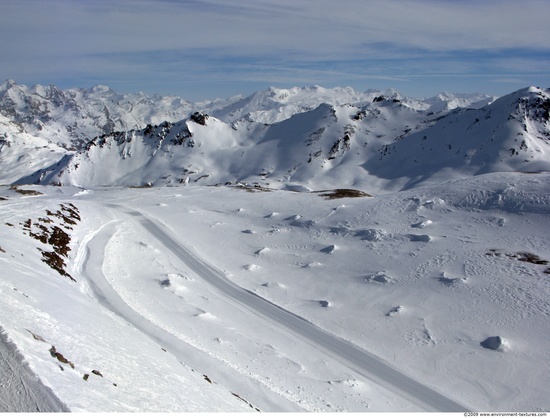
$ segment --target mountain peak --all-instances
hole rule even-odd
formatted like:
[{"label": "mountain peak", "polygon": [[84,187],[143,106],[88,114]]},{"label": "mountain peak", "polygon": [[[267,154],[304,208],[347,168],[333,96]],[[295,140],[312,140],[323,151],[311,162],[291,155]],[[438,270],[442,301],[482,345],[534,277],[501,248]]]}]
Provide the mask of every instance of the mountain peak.
[{"label": "mountain peak", "polygon": [[539,93],[543,91],[544,90],[539,87],[534,86],[530,86],[525,89],[527,93]]},{"label": "mountain peak", "polygon": [[13,87],[17,86],[17,83],[12,79],[8,79],[1,83],[0,86],[0,91],[5,91]]}]

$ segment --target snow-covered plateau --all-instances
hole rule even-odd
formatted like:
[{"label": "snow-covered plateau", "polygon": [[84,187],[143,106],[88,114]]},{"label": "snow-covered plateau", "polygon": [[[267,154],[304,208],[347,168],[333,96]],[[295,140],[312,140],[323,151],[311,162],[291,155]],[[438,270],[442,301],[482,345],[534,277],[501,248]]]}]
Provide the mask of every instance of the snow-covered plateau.
[{"label": "snow-covered plateau", "polygon": [[325,89],[318,87],[267,90],[250,96],[193,104],[178,98],[119,95],[105,87],[63,91],[53,87],[25,87],[8,80],[0,86],[0,266],[0,411],[172,412],[401,411],[548,411],[550,407],[550,120],[550,91],[531,87],[503,97],[443,94],[425,101],[403,97],[394,91],[358,93],[349,88]]}]

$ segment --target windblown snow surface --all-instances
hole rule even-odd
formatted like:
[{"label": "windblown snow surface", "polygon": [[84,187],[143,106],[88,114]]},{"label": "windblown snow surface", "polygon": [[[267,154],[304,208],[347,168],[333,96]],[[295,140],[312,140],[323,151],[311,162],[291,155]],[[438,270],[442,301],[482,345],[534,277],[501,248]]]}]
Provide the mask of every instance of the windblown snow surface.
[{"label": "windblown snow surface", "polygon": [[[75,187],[33,186],[3,188],[0,262],[3,268],[0,284],[1,325],[10,343],[15,344],[30,368],[71,411],[399,411],[446,410],[547,411],[549,407],[550,272],[546,260],[550,260],[548,174],[493,173],[427,187],[369,197],[330,199],[326,192],[301,193],[255,188],[182,185],[177,187],[80,189]],[[499,336],[505,344],[498,351],[485,348],[479,344],[490,336]]]}]

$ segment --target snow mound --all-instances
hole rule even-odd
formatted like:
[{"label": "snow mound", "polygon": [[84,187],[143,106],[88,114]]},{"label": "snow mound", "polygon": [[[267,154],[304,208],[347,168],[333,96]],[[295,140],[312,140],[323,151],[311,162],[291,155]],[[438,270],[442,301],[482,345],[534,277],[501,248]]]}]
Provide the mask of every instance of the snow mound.
[{"label": "snow mound", "polygon": [[159,283],[162,288],[166,288],[171,286],[171,283],[169,279],[167,277],[166,279],[158,280]]},{"label": "snow mound", "polygon": [[390,317],[398,314],[403,310],[403,306],[396,306],[389,310],[387,314],[386,312],[386,316]]},{"label": "snow mound", "polygon": [[332,254],[338,250],[339,250],[339,247],[335,245],[330,245],[326,247],[322,249],[321,248],[321,252],[327,254]]},{"label": "snow mound", "polygon": [[428,235],[423,234],[419,235],[415,234],[406,234],[408,235],[404,235],[412,242],[424,242],[426,243],[432,241],[432,237]]},{"label": "snow mound", "polygon": [[371,274],[365,277],[365,281],[370,282],[385,284],[391,283],[392,279],[389,275],[384,272],[380,272],[372,274]]},{"label": "snow mound", "polygon": [[297,220],[290,223],[291,226],[302,228],[311,228],[315,226],[316,222],[313,220]]},{"label": "snow mound", "polygon": [[417,228],[421,229],[426,227],[434,223],[432,221],[428,219],[429,220],[422,221],[411,225],[412,228]]},{"label": "snow mound", "polygon": [[248,264],[244,266],[243,265],[243,269],[247,271],[255,271],[260,269],[260,266],[259,266],[255,264]]},{"label": "snow mound", "polygon": [[271,288],[278,288],[282,289],[287,287],[281,283],[277,282],[267,282],[262,284],[262,287]]},{"label": "snow mound", "polygon": [[371,242],[376,242],[380,241],[386,237],[388,233],[386,231],[378,229],[368,229],[360,231],[359,231],[355,234],[363,240],[365,240]]},{"label": "snow mound", "polygon": [[178,296],[182,296],[189,290],[183,283],[186,281],[193,281],[187,277],[176,273],[168,273],[165,278],[161,279],[156,279],[162,289],[168,290]]},{"label": "snow mound", "polygon": [[427,200],[423,205],[424,207],[432,210],[439,206],[445,205],[446,201],[440,198],[435,198],[433,199]]},{"label": "snow mound", "polygon": [[90,193],[92,193],[92,191],[84,189],[85,190],[82,190],[74,194],[74,197],[82,196],[86,195]]},{"label": "snow mound", "polygon": [[255,255],[260,255],[268,253],[270,250],[270,248],[266,247],[264,247],[254,252]]},{"label": "snow mound", "polygon": [[500,352],[504,352],[509,350],[509,343],[503,338],[499,336],[491,336],[493,337],[489,337],[481,342],[480,341],[480,345],[484,348]]},{"label": "snow mound", "polygon": [[448,277],[447,273],[443,272],[441,276],[438,279],[438,281],[447,286],[452,286],[462,284],[467,282],[467,278],[463,277]]},{"label": "snow mound", "polygon": [[217,317],[211,313],[206,311],[200,310],[200,312],[194,316],[197,318],[198,318],[206,320],[213,320],[217,319]]},{"label": "snow mound", "polygon": [[364,384],[364,383],[355,379],[346,379],[342,380],[333,380],[328,382],[329,384],[334,385],[340,385],[351,388],[359,388],[365,385]]},{"label": "snow mound", "polygon": [[308,263],[304,265],[303,264],[303,268],[306,268],[319,267],[323,265],[322,263],[315,261],[313,262]]}]

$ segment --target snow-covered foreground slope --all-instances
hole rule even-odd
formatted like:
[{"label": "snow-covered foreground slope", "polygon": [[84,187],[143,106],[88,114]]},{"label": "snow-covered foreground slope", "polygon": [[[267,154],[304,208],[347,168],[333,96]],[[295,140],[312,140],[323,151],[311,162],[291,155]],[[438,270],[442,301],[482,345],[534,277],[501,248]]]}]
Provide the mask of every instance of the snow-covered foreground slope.
[{"label": "snow-covered foreground slope", "polygon": [[[93,190],[39,186],[3,189],[0,263],[4,272],[0,281],[1,327],[45,385],[72,411],[344,411],[398,411],[451,410],[453,405],[472,410],[546,411],[550,408],[547,382],[550,334],[549,237],[550,199],[548,174],[501,173],[484,175],[402,192],[371,197],[328,199],[327,192],[301,193],[253,188],[191,186],[152,188],[97,188]],[[496,350],[484,348],[480,343],[497,335],[503,344]],[[353,351],[341,351],[341,344],[366,355],[367,367]],[[23,194],[32,188],[43,195]]]}]

